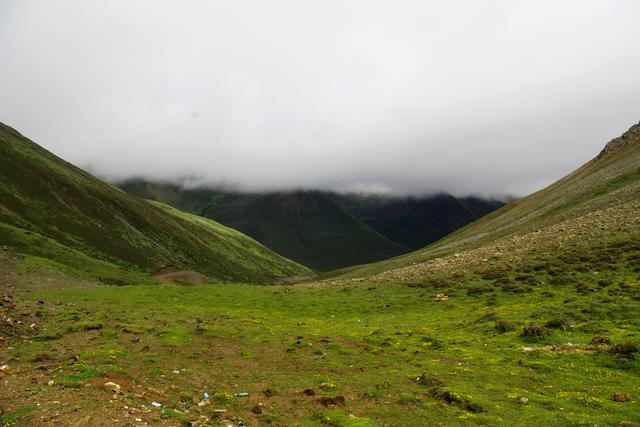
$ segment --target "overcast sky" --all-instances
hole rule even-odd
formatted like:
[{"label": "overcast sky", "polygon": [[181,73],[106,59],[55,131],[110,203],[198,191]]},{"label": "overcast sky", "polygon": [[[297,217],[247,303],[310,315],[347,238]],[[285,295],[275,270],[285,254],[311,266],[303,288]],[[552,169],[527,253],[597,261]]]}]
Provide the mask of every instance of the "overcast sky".
[{"label": "overcast sky", "polygon": [[594,156],[606,142],[640,120],[640,0],[506,0],[426,1],[184,0],[180,1],[0,0],[0,120],[62,157],[103,177],[118,178],[139,175],[156,178],[196,177],[199,181],[251,189],[321,188],[343,191],[386,191],[399,194],[418,194],[444,190],[457,194],[492,193],[523,195],[550,183]]}]

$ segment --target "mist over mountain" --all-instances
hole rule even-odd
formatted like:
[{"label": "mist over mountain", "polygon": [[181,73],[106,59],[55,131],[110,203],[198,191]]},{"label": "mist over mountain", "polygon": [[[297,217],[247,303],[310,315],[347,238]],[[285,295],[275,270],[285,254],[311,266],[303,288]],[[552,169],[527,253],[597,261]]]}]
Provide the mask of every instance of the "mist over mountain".
[{"label": "mist over mountain", "polygon": [[344,194],[315,190],[300,190],[285,192],[246,193],[204,186],[189,188],[179,184],[167,182],[153,182],[142,179],[132,179],[116,184],[122,189],[143,198],[163,202],[182,210],[213,219],[245,233],[279,254],[319,271],[326,271],[385,259],[421,248],[503,206],[504,202],[475,197],[457,198],[445,192],[421,197],[391,197],[386,195]]},{"label": "mist over mountain", "polygon": [[8,0],[0,4],[0,49],[4,65],[0,69],[0,118],[69,161],[111,180],[141,175],[156,181],[196,175],[200,183],[232,185],[245,192],[305,189],[421,196],[429,193],[526,195],[547,185],[597,153],[603,141],[636,121],[640,106],[640,28],[637,24],[640,8],[638,1],[607,2],[591,0],[557,2],[444,2],[405,0],[399,5],[377,0],[363,4],[331,0],[315,5],[289,0],[275,2],[229,2],[111,1],[92,3],[74,0],[42,2]]}]

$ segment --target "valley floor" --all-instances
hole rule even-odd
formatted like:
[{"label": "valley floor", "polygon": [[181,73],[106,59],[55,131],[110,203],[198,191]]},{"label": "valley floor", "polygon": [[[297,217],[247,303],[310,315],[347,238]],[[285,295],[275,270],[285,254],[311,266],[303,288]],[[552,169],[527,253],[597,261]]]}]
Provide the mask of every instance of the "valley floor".
[{"label": "valley floor", "polygon": [[[575,252],[573,257],[532,259],[531,263],[487,268],[479,276],[460,271],[416,281],[387,280],[281,286],[230,284],[186,286],[164,285],[102,286],[37,268],[22,268],[20,259],[5,254],[2,265],[0,365],[7,365],[0,373],[2,425],[242,425],[368,426],[469,425],[640,425],[640,357],[635,346],[640,342],[640,293],[638,263],[640,247],[635,238],[620,239],[595,252]],[[533,322],[537,327],[522,332]]]}]

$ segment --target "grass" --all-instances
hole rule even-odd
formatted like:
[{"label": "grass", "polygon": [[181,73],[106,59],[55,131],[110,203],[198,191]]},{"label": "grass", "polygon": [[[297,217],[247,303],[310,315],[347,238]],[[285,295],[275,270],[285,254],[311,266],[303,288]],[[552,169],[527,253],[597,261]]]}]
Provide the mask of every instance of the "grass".
[{"label": "grass", "polygon": [[[640,311],[640,283],[632,261],[640,252],[631,242],[625,240],[582,256],[564,256],[560,262],[548,255],[511,268],[493,268],[471,274],[459,282],[454,271],[442,275],[437,282],[404,283],[368,282],[347,286],[260,286],[241,284],[182,286],[147,285],[114,287],[92,286],[32,291],[27,298],[45,301],[51,321],[45,328],[61,337],[46,341],[17,343],[11,353],[18,359],[15,363],[29,365],[33,355],[73,343],[81,355],[77,366],[59,371],[59,386],[81,390],[90,378],[117,371],[145,386],[164,389],[165,415],[176,420],[195,405],[190,399],[183,403],[182,395],[197,396],[207,391],[216,405],[226,408],[229,415],[255,423],[304,421],[302,425],[337,425],[341,426],[458,424],[479,425],[513,425],[513,419],[524,425],[630,425],[640,420],[638,405],[615,402],[611,396],[621,391],[637,397],[640,380],[640,354],[628,358],[590,344],[594,337],[605,337],[614,343],[640,343],[640,318],[631,315]],[[596,276],[580,267],[617,246],[618,254]],[[547,328],[550,334],[537,337],[522,336],[524,328],[533,323]],[[551,285],[556,261],[570,281]],[[344,395],[346,404],[325,407],[322,400]],[[501,284],[508,280],[522,284],[523,292],[515,292]],[[259,402],[268,404],[263,415],[254,415],[250,409]],[[434,301],[435,294],[444,291],[450,297],[445,301]],[[466,292],[477,287],[488,287],[488,293]],[[309,387],[317,393],[309,398],[301,392]],[[236,397],[237,392],[249,392],[248,398]],[[101,330],[90,319],[100,319]],[[576,294],[576,286],[589,290]],[[496,327],[506,321],[510,327]]]}]

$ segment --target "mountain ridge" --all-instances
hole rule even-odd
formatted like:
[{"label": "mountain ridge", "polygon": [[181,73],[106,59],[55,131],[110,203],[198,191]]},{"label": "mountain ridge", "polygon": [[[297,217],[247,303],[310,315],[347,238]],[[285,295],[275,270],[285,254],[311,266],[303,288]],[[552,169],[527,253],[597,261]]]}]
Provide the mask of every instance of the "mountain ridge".
[{"label": "mountain ridge", "polygon": [[124,181],[116,184],[126,191],[144,198],[161,201],[190,212],[213,219],[247,234],[280,254],[320,271],[325,271],[390,258],[424,246],[493,210],[504,203],[473,198],[458,199],[446,193],[416,198],[353,195],[317,190],[304,190],[256,193],[226,192],[207,187],[185,188],[176,183],[154,182],[139,178]]},{"label": "mountain ridge", "polygon": [[47,254],[39,245],[49,245],[49,251],[63,264],[71,262],[80,269],[89,264],[101,269],[115,281],[121,270],[131,273],[150,273],[167,265],[177,265],[203,273],[213,280],[267,281],[280,276],[306,274],[308,270],[270,251],[246,236],[212,221],[205,224],[171,210],[164,209],[132,196],[117,188],[101,181],[85,171],[59,158],[6,125],[0,125],[0,238],[23,253],[35,256]]}]

